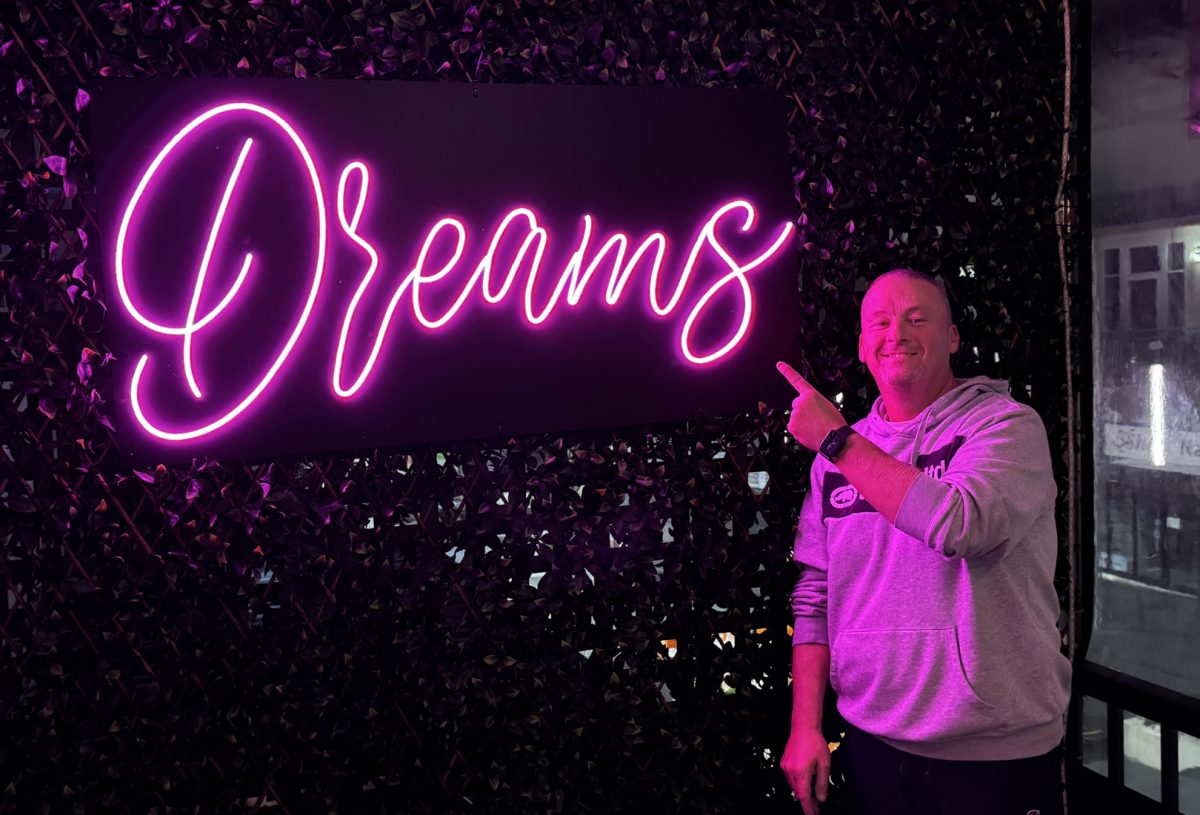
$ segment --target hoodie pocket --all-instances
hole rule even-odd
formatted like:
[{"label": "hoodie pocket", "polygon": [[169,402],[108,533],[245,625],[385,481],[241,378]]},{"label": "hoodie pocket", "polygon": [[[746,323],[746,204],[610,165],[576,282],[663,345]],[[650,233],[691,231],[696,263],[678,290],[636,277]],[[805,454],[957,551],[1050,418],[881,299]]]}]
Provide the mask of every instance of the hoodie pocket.
[{"label": "hoodie pocket", "polygon": [[956,628],[874,631],[843,631],[837,637],[833,648],[830,677],[832,686],[838,694],[838,708],[848,721],[874,734],[903,741],[938,741],[998,730],[1002,723],[996,708],[978,696],[964,673]]}]

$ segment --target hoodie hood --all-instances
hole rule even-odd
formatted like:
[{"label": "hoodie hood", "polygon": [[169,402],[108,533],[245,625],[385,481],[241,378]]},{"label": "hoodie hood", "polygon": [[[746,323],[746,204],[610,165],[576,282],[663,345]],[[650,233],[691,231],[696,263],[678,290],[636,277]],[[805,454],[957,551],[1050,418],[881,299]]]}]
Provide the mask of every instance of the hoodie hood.
[{"label": "hoodie hood", "polygon": [[865,421],[874,437],[914,436],[910,464],[914,464],[921,448],[921,443],[926,433],[965,411],[981,397],[997,393],[1007,395],[1009,391],[1009,385],[1006,381],[980,376],[959,381],[952,389],[938,398],[915,417],[903,422],[891,422],[885,418],[883,401],[881,396],[876,399]]}]

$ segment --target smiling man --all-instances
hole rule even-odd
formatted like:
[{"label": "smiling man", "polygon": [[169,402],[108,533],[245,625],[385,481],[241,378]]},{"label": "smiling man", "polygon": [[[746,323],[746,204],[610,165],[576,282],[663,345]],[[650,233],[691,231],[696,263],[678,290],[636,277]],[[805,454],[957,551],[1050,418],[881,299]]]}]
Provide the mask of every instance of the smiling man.
[{"label": "smiling man", "polygon": [[839,411],[784,362],[778,367],[797,391],[788,428],[801,444],[820,453],[812,465],[811,486],[801,508],[794,553],[802,571],[794,590],[793,705],[791,733],[781,765],[806,814],[815,815],[829,785],[830,754],[820,725],[826,678],[838,694],[838,709],[851,726],[842,745],[849,797],[857,813],[1020,815],[1061,813],[1060,751],[1070,684],[1070,662],[1060,653],[1059,606],[1052,579],[1058,551],[1054,509],[1056,491],[1044,426],[1035,411],[1009,397],[1006,383],[985,378],[956,379],[949,363],[960,342],[944,290],[937,281],[911,269],[897,269],[876,278],[863,298],[858,352],[881,392],[868,416],[849,427]]}]

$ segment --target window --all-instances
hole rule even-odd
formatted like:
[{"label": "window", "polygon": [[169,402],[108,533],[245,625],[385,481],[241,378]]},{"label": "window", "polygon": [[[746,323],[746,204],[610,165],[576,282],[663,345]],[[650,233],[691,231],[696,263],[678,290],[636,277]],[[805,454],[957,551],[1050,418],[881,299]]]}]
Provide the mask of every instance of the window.
[{"label": "window", "polygon": [[1170,273],[1168,277],[1168,328],[1183,328],[1185,311],[1185,275],[1181,273]]},{"label": "window", "polygon": [[1140,246],[1130,249],[1130,272],[1138,273],[1156,272],[1160,270],[1158,250],[1158,246]]},{"label": "window", "polygon": [[[1097,295],[1098,303],[1097,328],[1106,332],[1125,330],[1151,332],[1160,329],[1188,329],[1189,279],[1200,270],[1200,216],[1195,224],[1150,229],[1130,228],[1100,230],[1104,236],[1097,241]],[[1194,243],[1190,261],[1186,251],[1187,239]],[[1166,258],[1166,266],[1159,261]]]},{"label": "window", "polygon": [[1103,296],[1102,300],[1105,317],[1103,326],[1107,330],[1115,330],[1119,328],[1121,311],[1120,306],[1120,291],[1121,287],[1120,272],[1120,250],[1116,248],[1104,249],[1103,276]]},{"label": "window", "polygon": [[1104,256],[1104,276],[1109,277],[1119,276],[1120,272],[1120,250],[1115,248],[1105,249]]},{"label": "window", "polygon": [[1098,542],[1098,567],[1109,573],[1121,575],[1131,575],[1134,562],[1134,538],[1132,524],[1133,516],[1129,509],[1129,493],[1117,478],[1112,478],[1106,483],[1102,500],[1097,500],[1097,506],[1103,511],[1103,523],[1097,525],[1101,538]]},{"label": "window", "polygon": [[1169,244],[1169,264],[1168,268],[1171,270],[1181,270],[1185,268],[1184,261],[1184,244],[1181,242],[1174,242]]},{"label": "window", "polygon": [[[1200,612],[1200,313],[1196,306],[1200,269],[1200,140],[1188,125],[1200,120],[1200,83],[1194,83],[1200,17],[1190,21],[1187,3],[1140,4],[1107,0],[1093,6],[1091,123],[1094,313],[1093,361],[1095,602],[1089,660],[1184,694],[1200,698],[1200,652],[1193,622]],[[1126,782],[1150,791],[1156,782],[1150,770],[1157,724],[1129,716],[1125,722]]]},{"label": "window", "polygon": [[1104,329],[1115,332],[1120,326],[1120,278],[1105,278],[1104,283],[1104,292],[1103,297],[1105,312]]},{"label": "window", "polygon": [[1169,570],[1168,585],[1179,590],[1190,593],[1200,592],[1200,548],[1195,544],[1200,538],[1200,519],[1191,506],[1177,504],[1169,508],[1164,514],[1164,550]]},{"label": "window", "polygon": [[1131,325],[1134,330],[1142,330],[1153,329],[1157,327],[1157,280],[1153,279],[1146,280],[1134,280],[1130,282],[1130,303]]},{"label": "window", "polygon": [[1164,583],[1163,561],[1163,529],[1165,518],[1161,499],[1156,496],[1141,495],[1133,492],[1133,542],[1136,555],[1134,566],[1134,575],[1148,583],[1159,584]]}]

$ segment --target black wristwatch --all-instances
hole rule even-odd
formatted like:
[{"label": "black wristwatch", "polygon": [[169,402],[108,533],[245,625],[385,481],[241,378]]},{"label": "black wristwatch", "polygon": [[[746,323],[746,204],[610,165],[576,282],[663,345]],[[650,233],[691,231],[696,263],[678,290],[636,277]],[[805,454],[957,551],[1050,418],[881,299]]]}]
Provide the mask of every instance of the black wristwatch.
[{"label": "black wristwatch", "polygon": [[819,446],[819,453],[831,462],[835,462],[842,452],[850,436],[856,433],[849,424],[829,432]]}]

